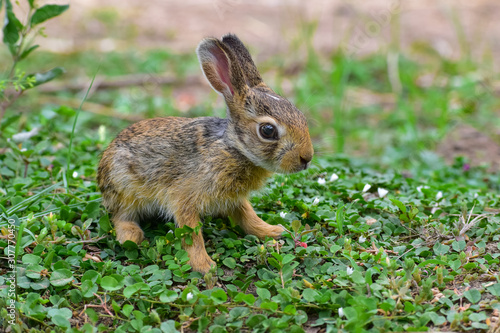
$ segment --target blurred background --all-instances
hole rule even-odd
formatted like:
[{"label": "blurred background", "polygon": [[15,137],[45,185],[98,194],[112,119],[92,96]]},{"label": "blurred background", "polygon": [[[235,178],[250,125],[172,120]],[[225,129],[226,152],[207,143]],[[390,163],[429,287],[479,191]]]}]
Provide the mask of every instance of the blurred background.
[{"label": "blurred background", "polygon": [[[500,165],[499,70],[500,44],[500,3],[494,0],[459,1],[455,0],[351,0],[286,1],[282,0],[190,0],[176,1],[154,0],[71,0],[69,9],[58,17],[46,22],[43,36],[36,37],[40,47],[20,66],[27,72],[60,66],[65,68],[65,74],[53,81],[28,92],[8,110],[7,114],[21,114],[21,119],[11,133],[30,130],[35,126],[60,126],[54,132],[71,127],[73,117],[94,75],[95,81],[78,120],[77,131],[79,138],[100,136],[103,147],[123,128],[132,122],[148,117],[173,115],[190,116],[213,115],[223,117],[225,113],[223,102],[204,80],[195,55],[195,48],[203,37],[235,33],[247,44],[268,85],[294,102],[308,117],[318,156],[356,156],[373,161],[382,168],[388,167],[405,170],[415,166],[431,168],[442,163],[462,163],[465,167],[481,165],[497,171]],[[2,48],[0,52],[2,72],[9,66],[8,49]],[[16,10],[21,18],[26,10],[21,2]],[[68,1],[39,1],[67,5]]]}]

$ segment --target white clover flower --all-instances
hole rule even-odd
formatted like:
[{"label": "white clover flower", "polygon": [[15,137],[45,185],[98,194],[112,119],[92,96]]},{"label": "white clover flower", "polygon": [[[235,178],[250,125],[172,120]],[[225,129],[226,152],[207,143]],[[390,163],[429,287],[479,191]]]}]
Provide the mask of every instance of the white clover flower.
[{"label": "white clover flower", "polygon": [[348,266],[346,270],[347,274],[347,275],[351,275],[353,273],[354,269]]},{"label": "white clover flower", "polygon": [[320,201],[321,200],[317,197],[315,197],[313,201],[313,205],[317,205]]},{"label": "white clover flower", "polygon": [[344,312],[342,307],[341,306],[338,310],[338,313],[339,317],[344,317]]},{"label": "white clover flower", "polygon": [[[32,131],[27,132],[23,132],[12,135],[12,140],[16,142],[23,142],[28,140],[32,137],[37,135],[38,134],[40,129],[39,127],[36,127],[31,130]],[[9,138],[8,141],[10,141]]]},{"label": "white clover flower", "polygon": [[100,125],[98,130],[99,140],[100,141],[102,142],[105,141],[106,135],[106,126],[102,125]]},{"label": "white clover flower", "polygon": [[369,184],[365,184],[365,185],[362,191],[363,193],[368,191],[371,187],[371,185]]},{"label": "white clover flower", "polygon": [[436,200],[438,200],[442,198],[443,196],[443,195],[442,191],[439,191],[436,195]]},{"label": "white clover flower", "polygon": [[73,178],[77,178],[78,176],[78,172],[76,171],[74,171],[72,175]]},{"label": "white clover flower", "polygon": [[418,192],[421,193],[422,193],[422,189],[427,189],[430,187],[428,186],[418,186],[417,189]]},{"label": "white clover flower", "polygon": [[335,173],[334,172],[330,178],[331,183],[332,182],[337,180],[338,178],[339,180],[339,176]]},{"label": "white clover flower", "polygon": [[318,183],[319,185],[323,185],[327,182],[326,181],[325,179],[320,177],[319,179],[318,177]]},{"label": "white clover flower", "polygon": [[475,193],[474,196],[474,198],[478,198],[478,193]]},{"label": "white clover flower", "polygon": [[19,150],[22,152],[26,152],[27,150],[27,148],[23,148]]},{"label": "white clover flower", "polygon": [[362,236],[359,237],[359,242],[363,243],[364,242],[366,241],[366,237]]},{"label": "white clover flower", "polygon": [[386,196],[389,192],[388,190],[382,188],[378,188],[377,191],[380,198],[382,198]]},{"label": "white clover flower", "polygon": [[280,211],[280,216],[281,218],[285,218],[287,214],[286,212],[282,211],[281,213]]},{"label": "white clover flower", "polygon": [[194,295],[190,292],[186,295],[186,300],[188,300],[188,301],[192,299],[193,299]]}]

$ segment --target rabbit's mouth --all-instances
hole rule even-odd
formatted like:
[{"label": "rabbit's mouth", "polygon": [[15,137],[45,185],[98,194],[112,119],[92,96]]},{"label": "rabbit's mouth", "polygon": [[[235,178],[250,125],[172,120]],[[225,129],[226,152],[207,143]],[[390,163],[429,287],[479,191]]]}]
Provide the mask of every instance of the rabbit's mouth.
[{"label": "rabbit's mouth", "polygon": [[310,167],[311,163],[311,160],[300,157],[299,161],[298,163],[288,164],[282,165],[274,170],[274,172],[284,174],[290,174],[300,172],[305,170]]},{"label": "rabbit's mouth", "polygon": [[283,149],[277,157],[279,161],[278,173],[289,174],[299,172],[305,170],[310,167],[312,158],[314,152],[312,146],[300,147],[302,146],[297,147],[295,144],[291,144],[288,148]]}]

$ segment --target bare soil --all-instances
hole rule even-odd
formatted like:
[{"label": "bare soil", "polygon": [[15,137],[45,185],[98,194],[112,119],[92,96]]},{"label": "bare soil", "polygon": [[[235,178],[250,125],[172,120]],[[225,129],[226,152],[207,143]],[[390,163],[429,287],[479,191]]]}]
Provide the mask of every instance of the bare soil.
[{"label": "bare soil", "polygon": [[[81,48],[164,47],[171,50],[186,51],[193,50],[201,38],[208,36],[220,36],[228,32],[237,33],[242,39],[262,53],[271,54],[289,50],[290,44],[308,36],[305,31],[313,22],[318,25],[312,43],[318,50],[330,50],[339,47],[355,50],[356,54],[364,54],[386,48],[393,41],[401,44],[403,48],[409,48],[414,42],[425,41],[447,56],[462,56],[467,49],[462,42],[468,42],[472,55],[480,57],[489,51],[500,57],[500,3],[495,0],[477,0],[473,1],[455,0],[314,0],[308,1],[288,0],[150,0],[146,1],[132,0],[72,0],[70,10],[58,19],[48,23],[47,32],[51,39],[50,48],[68,51]],[[46,2],[69,2],[66,0],[42,0]],[[463,38],[459,36],[463,32]]]}]

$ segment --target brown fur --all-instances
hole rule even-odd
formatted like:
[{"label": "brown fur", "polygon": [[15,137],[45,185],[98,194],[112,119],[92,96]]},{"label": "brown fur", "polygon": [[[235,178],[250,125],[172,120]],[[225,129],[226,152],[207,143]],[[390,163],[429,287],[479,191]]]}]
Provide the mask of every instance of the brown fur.
[{"label": "brown fur", "polygon": [[[279,237],[282,231],[281,226],[271,226],[257,216],[247,199],[250,192],[259,189],[273,172],[296,172],[307,168],[314,154],[304,115],[285,99],[279,96],[264,84],[247,50],[235,35],[226,35],[221,41],[213,38],[203,40],[196,51],[205,75],[215,90],[223,95],[228,106],[228,119],[205,117],[191,119],[174,117],[148,119],[134,124],[121,132],[104,152],[98,168],[98,183],[103,195],[103,203],[112,215],[118,242],[129,240],[140,243],[145,236],[138,223],[142,215],[158,212],[165,217],[173,217],[177,225],[196,227],[203,215],[215,215],[230,216],[248,233],[263,238],[267,236]],[[184,245],[190,259],[190,264],[196,271],[207,272],[214,263],[206,252],[201,232],[193,236],[193,246]],[[280,136],[278,140],[264,140],[258,132],[261,123],[270,123],[279,129]]]}]

